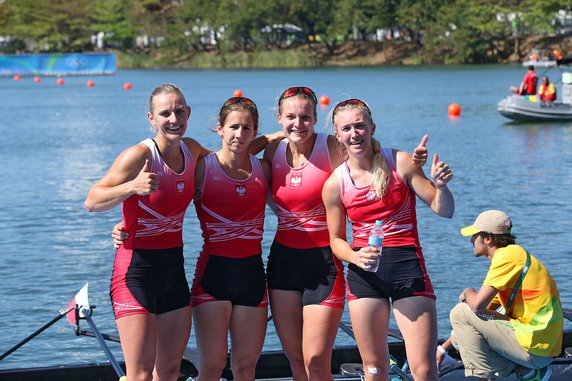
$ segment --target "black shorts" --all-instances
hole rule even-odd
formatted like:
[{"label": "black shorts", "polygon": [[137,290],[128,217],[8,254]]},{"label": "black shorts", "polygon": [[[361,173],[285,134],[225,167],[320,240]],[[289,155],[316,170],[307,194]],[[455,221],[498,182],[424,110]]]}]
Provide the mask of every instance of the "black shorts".
[{"label": "black shorts", "polygon": [[116,318],[139,313],[148,313],[159,314],[164,313],[188,306],[190,302],[190,296],[188,284],[185,276],[183,250],[183,246],[166,249],[139,249],[127,250],[122,247],[117,252],[111,286],[110,295]]},{"label": "black shorts", "polygon": [[330,246],[306,249],[290,248],[273,241],[268,259],[267,272],[269,289],[293,291],[300,291],[302,295],[302,302],[303,306],[314,304],[325,305],[343,308],[345,301],[345,284],[343,274],[343,266],[339,260],[333,256]]},{"label": "black shorts", "polygon": [[360,298],[382,298],[394,301],[413,296],[424,296],[435,299],[434,291],[426,271],[420,248],[413,246],[403,246],[399,247],[384,247],[377,272],[368,272],[353,264],[348,265],[347,281],[348,287],[348,300],[354,300]]},{"label": "black shorts", "polygon": [[191,301],[193,306],[212,301],[231,301],[233,305],[238,305],[254,307],[264,307],[268,304],[265,274],[261,255],[255,255],[243,258],[235,258],[213,255],[209,255],[204,270],[198,268],[191,292]]}]

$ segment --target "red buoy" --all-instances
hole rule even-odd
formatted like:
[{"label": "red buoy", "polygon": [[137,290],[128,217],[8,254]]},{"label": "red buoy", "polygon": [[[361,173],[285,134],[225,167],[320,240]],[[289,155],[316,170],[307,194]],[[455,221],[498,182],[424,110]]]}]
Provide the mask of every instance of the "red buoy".
[{"label": "red buoy", "polygon": [[56,82],[58,85],[63,85],[64,83],[64,79],[62,78],[58,78]]},{"label": "red buoy", "polygon": [[330,103],[330,98],[326,95],[324,95],[320,97],[319,100],[320,105],[325,106],[329,105]]},{"label": "red buoy", "polygon": [[39,77],[34,77],[34,82],[38,83],[41,82],[41,78]]},{"label": "red buoy", "polygon": [[94,85],[94,81],[90,80],[88,80],[86,84],[87,84],[88,87],[93,87]]},{"label": "red buoy", "polygon": [[457,117],[460,116],[461,111],[461,107],[457,104],[455,103],[453,103],[448,106],[448,112],[449,116],[453,117]]},{"label": "red buoy", "polygon": [[243,95],[243,94],[242,90],[238,89],[236,89],[235,91],[234,89],[233,96],[236,97],[242,97]]},{"label": "red buoy", "polygon": [[130,90],[132,87],[133,86],[129,83],[124,83],[123,88],[126,90]]},{"label": "red buoy", "polygon": [[21,76],[19,75],[14,75],[13,79],[16,81],[19,81],[21,78]]}]

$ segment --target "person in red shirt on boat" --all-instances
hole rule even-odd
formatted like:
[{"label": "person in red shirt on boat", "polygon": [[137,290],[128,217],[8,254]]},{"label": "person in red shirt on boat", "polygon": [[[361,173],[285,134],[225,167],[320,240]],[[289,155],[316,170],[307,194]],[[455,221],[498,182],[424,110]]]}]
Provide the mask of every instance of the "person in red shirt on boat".
[{"label": "person in red shirt on boat", "polygon": [[190,294],[184,268],[182,230],[184,214],[194,195],[194,183],[195,167],[199,157],[209,152],[193,139],[184,136],[191,111],[181,90],[173,84],[163,84],[155,89],[150,96],[148,118],[155,136],[127,149],[119,155],[106,174],[90,190],[84,205],[91,212],[104,212],[121,204],[123,221],[128,238],[116,251],[112,277],[110,294],[125,360],[127,377],[131,380],[178,380],[181,360],[190,334],[191,321]]},{"label": "person in red shirt on boat", "polygon": [[544,102],[552,102],[556,100],[556,88],[553,83],[550,82],[547,76],[543,76],[541,85],[539,88],[538,95],[541,101]]},{"label": "person in red shirt on boat", "polygon": [[[348,302],[352,324],[367,381],[387,380],[390,365],[387,338],[391,309],[404,339],[408,361],[415,380],[435,381],[439,379],[436,365],[437,331],[436,297],[427,272],[418,235],[415,200],[417,196],[439,216],[451,218],[454,212],[454,199],[447,185],[453,176],[451,169],[434,154],[430,181],[421,169],[412,164],[410,154],[390,148],[383,148],[373,136],[376,129],[369,106],[359,99],[350,99],[336,104],[332,114],[336,137],[346,148],[347,160],[336,168],[323,187],[322,195],[325,206],[331,246],[334,254],[343,261],[348,262],[347,281]],[[382,252],[368,245],[368,235],[378,220],[383,221],[384,239]],[[346,221],[351,222],[353,240],[351,244],[346,234]],[[371,270],[378,260],[380,266],[375,270]]]},{"label": "person in red shirt on boat", "polygon": [[534,65],[528,66],[528,71],[525,75],[521,84],[519,88],[514,87],[516,86],[510,86],[510,90],[516,93],[516,95],[536,95],[537,90],[538,76],[534,70]]}]

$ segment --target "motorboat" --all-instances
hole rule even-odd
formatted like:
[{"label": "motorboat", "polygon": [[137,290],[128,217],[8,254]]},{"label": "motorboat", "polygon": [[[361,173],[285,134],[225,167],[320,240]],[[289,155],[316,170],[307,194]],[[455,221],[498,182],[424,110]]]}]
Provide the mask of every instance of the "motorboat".
[{"label": "motorboat", "polygon": [[538,95],[525,95],[527,96],[515,95],[507,96],[497,104],[497,109],[500,114],[507,118],[518,121],[572,121],[572,56],[562,57],[555,57],[553,52],[544,52],[540,49],[535,49],[527,61],[523,62],[523,66],[531,66],[559,70],[561,75],[561,85],[558,93],[559,99],[553,102],[543,102]]}]

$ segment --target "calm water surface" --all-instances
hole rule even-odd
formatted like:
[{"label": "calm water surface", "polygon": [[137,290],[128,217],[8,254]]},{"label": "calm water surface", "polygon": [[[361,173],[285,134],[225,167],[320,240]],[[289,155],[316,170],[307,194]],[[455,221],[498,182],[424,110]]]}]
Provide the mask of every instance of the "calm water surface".
[{"label": "calm water surface", "polygon": [[[564,305],[572,305],[572,281],[570,275],[572,228],[572,175],[572,123],[514,124],[497,114],[495,105],[522,76],[525,70],[515,66],[409,68],[405,67],[296,70],[276,70],[118,71],[116,75],[97,77],[66,77],[64,85],[56,85],[55,78],[44,78],[40,84],[27,77],[18,82],[10,78],[0,79],[0,129],[3,138],[0,142],[0,243],[0,354],[58,314],[85,283],[89,281],[91,302],[97,306],[93,316],[101,331],[116,333],[107,289],[114,255],[109,230],[120,217],[119,207],[106,213],[87,214],[82,205],[90,186],[101,177],[122,150],[150,136],[146,114],[147,97],[155,86],[166,81],[181,85],[193,110],[187,134],[213,150],[220,146],[219,136],[211,132],[219,106],[238,88],[257,103],[261,112],[261,133],[277,131],[275,101],[281,90],[294,85],[306,85],[335,102],[350,97],[360,97],[370,104],[378,127],[376,133],[382,144],[411,152],[425,132],[430,135],[428,148],[450,164],[456,174],[450,186],[456,198],[456,212],[452,220],[438,217],[422,204],[418,204],[419,228],[427,264],[438,298],[439,336],[449,334],[448,313],[465,287],[479,287],[490,262],[473,256],[469,240],[459,234],[459,229],[473,222],[478,212],[491,208],[503,209],[512,216],[518,241],[546,265],[557,281]],[[0,363],[0,369],[82,362],[106,361],[94,338],[75,338],[72,327],[63,319]],[[191,282],[201,241],[193,207],[188,210],[184,230],[187,273]],[[266,257],[275,227],[276,217],[268,210],[263,251]],[[454,101],[464,109],[460,118],[450,121],[445,110]],[[320,109],[317,130],[329,130],[326,115],[332,106]],[[280,348],[271,324],[264,349]],[[116,356],[122,357],[119,345],[110,344]],[[125,81],[134,85],[131,91],[122,90]],[[338,343],[351,343],[342,332]],[[93,79],[96,87],[86,87],[86,80]]]}]

